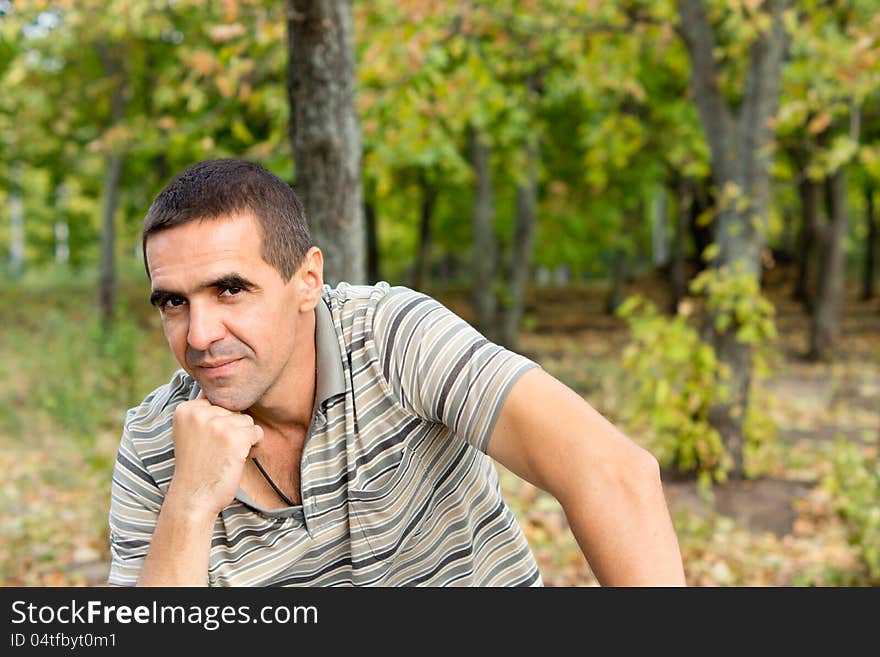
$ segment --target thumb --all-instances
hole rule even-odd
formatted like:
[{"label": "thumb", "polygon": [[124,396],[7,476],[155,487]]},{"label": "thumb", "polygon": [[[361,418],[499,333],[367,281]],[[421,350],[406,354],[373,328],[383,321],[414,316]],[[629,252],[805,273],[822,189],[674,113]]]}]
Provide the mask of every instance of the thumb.
[{"label": "thumb", "polygon": [[253,458],[261,441],[263,437],[263,429],[258,425],[254,425],[251,428],[253,432],[251,437],[252,443],[249,451],[248,458]]}]

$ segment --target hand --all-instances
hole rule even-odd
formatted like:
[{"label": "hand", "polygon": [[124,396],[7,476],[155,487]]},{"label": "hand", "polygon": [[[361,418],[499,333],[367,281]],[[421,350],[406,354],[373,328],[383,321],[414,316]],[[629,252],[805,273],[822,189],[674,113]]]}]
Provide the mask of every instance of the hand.
[{"label": "hand", "polygon": [[175,410],[173,420],[173,437],[175,453],[175,469],[168,495],[179,500],[192,511],[216,516],[234,497],[240,484],[246,461],[263,436],[262,428],[255,424],[252,417],[244,413],[234,412],[212,404],[206,399],[203,390],[196,399],[180,403]]}]

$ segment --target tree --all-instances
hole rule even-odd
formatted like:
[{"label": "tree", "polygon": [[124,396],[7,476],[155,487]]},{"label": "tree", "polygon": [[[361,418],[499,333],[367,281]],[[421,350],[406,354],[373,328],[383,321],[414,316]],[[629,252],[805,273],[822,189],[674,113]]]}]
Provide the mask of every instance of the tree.
[{"label": "tree", "polygon": [[[521,300],[529,272],[535,207],[529,205],[533,196],[523,191],[513,213],[496,214],[497,196],[512,187],[530,188],[528,178],[533,177],[536,203],[538,167],[523,162],[525,153],[537,158],[537,149],[530,145],[527,130],[536,128],[525,119],[535,119],[534,104],[510,51],[529,45],[519,42],[520,32],[532,34],[539,15],[534,6],[517,7],[511,3],[450,5],[413,1],[389,5],[379,2],[360,12],[359,23],[365,25],[360,104],[365,118],[367,175],[376,181],[377,196],[391,207],[415,187],[417,221],[410,221],[412,239],[416,244],[412,280],[417,287],[427,287],[432,262],[437,262],[439,250],[460,249],[458,234],[439,232],[435,226],[441,210],[449,211],[448,191],[470,200],[472,219],[470,223],[472,299],[477,310],[475,324],[483,333],[508,344],[502,333],[512,335],[518,332],[519,319],[512,320],[517,328],[504,331]],[[519,244],[505,254],[507,228],[516,223],[511,241]],[[402,60],[408,64],[404,69],[394,65]],[[534,174],[517,175],[520,169]]]},{"label": "tree", "polygon": [[[679,29],[690,55],[692,94],[710,150],[713,181],[721,196],[714,234],[719,253],[713,263],[720,276],[759,279],[766,240],[766,224],[769,199],[771,152],[773,133],[770,122],[779,105],[782,67],[788,39],[784,25],[785,0],[745,3],[743,7],[729,8],[725,25],[736,33],[727,43],[729,50],[739,48],[747,65],[738,75],[727,70],[723,79],[718,55],[719,41],[705,3],[700,0],[678,0]],[[711,330],[712,341],[720,360],[730,367],[729,399],[717,403],[710,416],[733,460],[731,476],[744,477],[744,420],[749,401],[752,366],[750,345],[738,339],[736,323],[718,328],[713,322]],[[731,91],[734,99],[732,104],[726,94]],[[725,90],[724,80],[732,80]]]},{"label": "tree", "polygon": [[850,223],[848,179],[855,173],[859,180],[871,181],[857,167],[860,151],[867,154],[871,139],[869,117],[867,132],[861,129],[863,109],[879,86],[876,72],[880,49],[874,37],[872,24],[880,20],[876,7],[868,3],[810,3],[803,8],[792,34],[791,61],[786,68],[783,104],[775,126],[792,165],[801,205],[801,227],[795,297],[804,301],[811,315],[811,326],[807,356],[815,360],[830,360],[841,332],[841,319],[845,293],[845,243]]},{"label": "tree", "polygon": [[325,250],[325,280],[361,283],[366,279],[366,237],[364,227],[361,176],[362,145],[359,122],[355,107],[355,74],[353,20],[350,0],[287,0],[288,45],[289,51],[288,82],[291,122],[290,134],[296,171],[297,188],[302,198],[315,242]]},{"label": "tree", "polygon": [[[28,213],[29,235],[52,234],[57,212],[54,190],[65,189],[62,221],[69,225],[70,259],[73,265],[99,260],[94,244],[99,233],[104,244],[103,314],[111,314],[114,258],[137,250],[142,217],[156,192],[172,173],[202,158],[232,155],[256,160],[289,178],[291,170],[289,146],[286,142],[286,99],[284,91],[284,27],[279,8],[266,8],[261,0],[206,4],[200,0],[182,0],[166,6],[142,0],[126,0],[107,13],[106,4],[87,0],[77,3],[22,2],[2,19],[3,42],[13,44],[1,69],[0,129],[4,134],[3,161],[26,163],[24,181],[29,198],[44,194],[41,211]],[[49,240],[43,239],[39,250],[29,249],[41,262],[47,258]],[[48,194],[34,185],[45,173],[49,178]]]}]

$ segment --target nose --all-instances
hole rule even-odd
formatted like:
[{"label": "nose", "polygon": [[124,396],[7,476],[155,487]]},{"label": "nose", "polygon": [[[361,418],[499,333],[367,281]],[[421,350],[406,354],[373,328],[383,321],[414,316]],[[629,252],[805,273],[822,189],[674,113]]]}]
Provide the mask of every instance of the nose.
[{"label": "nose", "polygon": [[187,341],[191,348],[200,351],[207,351],[211,344],[223,338],[226,331],[221,315],[217,310],[201,304],[191,303],[189,311],[189,321]]}]

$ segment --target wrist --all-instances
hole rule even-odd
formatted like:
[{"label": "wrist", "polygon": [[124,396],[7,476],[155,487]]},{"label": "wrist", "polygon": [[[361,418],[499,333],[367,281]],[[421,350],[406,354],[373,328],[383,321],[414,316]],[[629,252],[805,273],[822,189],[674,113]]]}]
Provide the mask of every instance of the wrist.
[{"label": "wrist", "polygon": [[176,486],[174,480],[172,480],[163,503],[162,510],[163,515],[168,515],[178,523],[188,525],[195,529],[201,527],[212,527],[215,519],[222,509],[212,499]]},{"label": "wrist", "polygon": [[164,499],[150,545],[138,582],[138,586],[202,586],[207,585],[212,534],[217,515],[208,504],[202,503],[186,493],[183,487],[175,488],[173,481]]}]

